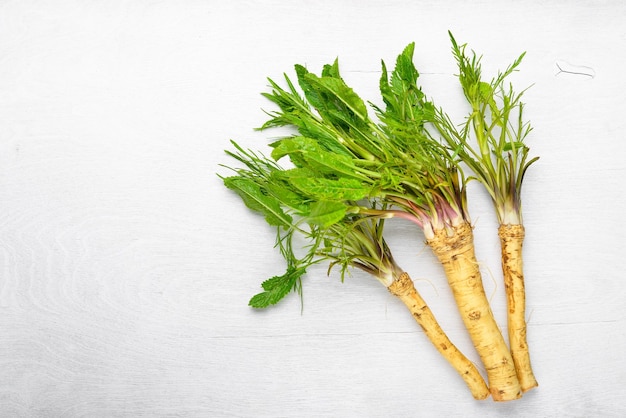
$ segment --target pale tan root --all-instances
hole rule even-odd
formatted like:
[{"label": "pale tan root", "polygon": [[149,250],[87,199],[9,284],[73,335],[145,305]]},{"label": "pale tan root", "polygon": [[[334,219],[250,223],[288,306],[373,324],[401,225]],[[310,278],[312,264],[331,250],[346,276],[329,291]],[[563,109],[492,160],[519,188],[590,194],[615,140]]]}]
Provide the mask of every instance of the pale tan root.
[{"label": "pale tan root", "polygon": [[407,307],[416,321],[422,328],[429,339],[442,356],[446,359],[463,379],[469,388],[474,398],[480,400],[487,398],[490,392],[483,378],[473,363],[463,355],[453,343],[449,339],[436,320],[432,312],[425,302],[417,292],[412,281],[407,273],[401,273],[388,288],[391,293],[399,298]]},{"label": "pale tan root", "polygon": [[483,287],[481,275],[475,255],[473,241],[473,233],[470,225],[465,222],[460,225],[453,227],[451,233],[445,230],[439,230],[435,232],[435,237],[427,241],[444,268],[445,272],[459,311],[473,343],[485,367],[489,386],[492,397],[495,401],[504,401],[518,399],[521,395],[521,390],[510,351],[494,318]]},{"label": "pale tan root", "polygon": [[501,241],[502,259],[502,265],[508,309],[508,325],[509,343],[521,388],[524,392],[539,386],[532,369],[526,335],[527,331],[525,316],[525,288],[523,270],[522,247],[525,234],[524,225],[500,225],[498,232]]}]

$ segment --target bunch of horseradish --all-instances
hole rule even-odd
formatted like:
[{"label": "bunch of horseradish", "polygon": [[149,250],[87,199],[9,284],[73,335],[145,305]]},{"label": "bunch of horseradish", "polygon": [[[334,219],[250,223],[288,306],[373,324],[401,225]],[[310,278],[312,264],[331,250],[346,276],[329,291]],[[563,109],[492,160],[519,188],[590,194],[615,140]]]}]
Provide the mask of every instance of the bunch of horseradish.
[{"label": "bunch of horseradish", "polygon": [[[531,128],[523,119],[521,96],[503,82],[519,66],[524,54],[489,82],[481,80],[481,59],[474,54],[468,55],[450,33],[453,54],[458,64],[460,85],[471,109],[468,118],[457,124],[421,90],[417,83],[419,74],[413,63],[414,43],[407,46],[398,57],[390,74],[384,62],[379,86],[384,106],[370,105],[375,117],[370,117],[367,103],[341,78],[338,61],[325,65],[318,76],[301,65],[295,65],[296,84],[285,74],[284,87],[270,79],[271,92],[262,94],[278,108],[268,113],[270,118],[260,129],[291,127],[291,133],[270,143],[269,155],[246,149],[234,142],[227,154],[237,162],[230,175],[221,176],[226,187],[237,193],[249,208],[263,215],[266,222],[276,229],[276,245],[286,261],[286,272],[262,282],[263,291],[250,300],[251,307],[262,308],[275,304],[293,290],[302,295],[302,279],[310,265],[325,263],[340,269],[342,278],[353,267],[370,274],[404,303],[435,348],[462,377],[474,398],[504,401],[520,398],[523,392],[537,386],[530,363],[526,335],[524,278],[522,270],[522,243],[524,235],[521,212],[521,188],[524,172],[538,158],[528,159],[528,147],[523,143]],[[477,368],[448,338],[407,273],[397,264],[385,239],[384,224],[397,217],[413,222],[422,232],[426,242],[441,263],[458,311],[484,367],[486,381]],[[499,329],[486,296],[474,250],[474,240],[467,202],[467,183],[474,178],[490,193],[500,225],[498,232],[502,246],[502,265],[508,304],[508,343]],[[468,168],[473,176],[464,175]]]}]

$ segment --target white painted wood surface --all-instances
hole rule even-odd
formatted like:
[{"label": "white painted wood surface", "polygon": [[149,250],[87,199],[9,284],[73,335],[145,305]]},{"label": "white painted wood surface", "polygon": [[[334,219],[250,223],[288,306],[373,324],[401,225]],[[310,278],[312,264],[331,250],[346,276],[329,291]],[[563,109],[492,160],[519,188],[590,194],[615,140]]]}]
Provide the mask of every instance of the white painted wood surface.
[{"label": "white painted wood surface", "polygon": [[[442,417],[626,417],[626,352],[624,226],[626,165],[623,148],[626,125],[626,4],[621,1],[449,1],[446,5],[410,0],[371,1],[26,1],[0,2],[0,417]],[[462,111],[446,30],[484,55],[486,72],[504,67],[524,49],[529,53],[514,80],[519,88],[534,83],[526,95],[527,111],[535,129],[528,142],[541,161],[529,171],[524,192],[527,243],[525,249],[531,353],[540,387],[519,401],[503,404],[473,401],[461,381],[436,353],[405,309],[376,282],[359,273],[341,283],[336,274],[326,277],[324,269],[310,271],[304,285],[304,312],[295,294],[273,309],[257,312],[247,307],[248,298],[259,291],[260,282],[283,268],[269,229],[222,186],[216,175],[230,138],[260,150],[268,137],[252,130],[264,121],[266,76],[278,78],[298,62],[316,70],[339,55],[344,78],[363,96],[376,101],[380,58],[391,62],[408,42],[417,41],[416,60],[427,92],[452,108]],[[452,305],[442,274],[417,230],[399,222],[391,227],[393,250],[458,346],[477,361]],[[470,199],[480,262],[498,321],[504,325],[504,303],[494,219],[484,192],[472,185]],[[591,75],[558,74],[558,67]]]}]

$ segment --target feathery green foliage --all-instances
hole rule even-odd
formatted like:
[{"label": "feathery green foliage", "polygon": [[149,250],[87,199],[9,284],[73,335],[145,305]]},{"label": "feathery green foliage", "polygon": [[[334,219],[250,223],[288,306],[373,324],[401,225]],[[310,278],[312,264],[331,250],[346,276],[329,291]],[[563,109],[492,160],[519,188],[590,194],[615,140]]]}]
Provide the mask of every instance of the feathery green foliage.
[{"label": "feathery green foliage", "polygon": [[[341,267],[342,279],[350,267],[355,267],[372,274],[388,286],[398,269],[382,235],[384,219],[358,214],[358,208],[375,208],[375,203],[366,200],[358,204],[350,199],[354,197],[361,199],[364,191],[352,178],[348,178],[343,185],[339,181],[321,177],[298,176],[304,168],[284,169],[270,159],[250,151],[244,150],[233,141],[236,152],[226,151],[229,155],[244,164],[245,168],[234,169],[235,175],[222,178],[226,186],[238,193],[249,208],[263,215],[268,223],[277,229],[277,244],[288,265],[285,274],[271,278],[262,283],[263,291],[250,300],[251,307],[262,308],[276,303],[292,290],[301,291],[301,280],[308,267],[325,260],[331,261],[329,269],[336,265]],[[304,255],[298,256],[292,247],[294,234],[299,234],[308,243]],[[311,181],[310,185],[301,181]]]},{"label": "feathery green foliage", "polygon": [[511,84],[505,84],[507,77],[517,70],[525,54],[521,54],[513,63],[489,82],[483,81],[481,59],[474,51],[470,54],[466,52],[466,45],[459,45],[450,32],[453,53],[459,69],[459,80],[466,99],[472,109],[460,131],[442,109],[437,109],[433,122],[446,142],[471,169],[490,194],[495,206],[498,219],[501,224],[522,224],[521,207],[521,192],[524,175],[529,166],[539,158],[528,159],[529,148],[523,143],[532,128],[523,118],[524,105],[521,100],[524,91],[516,94]]}]

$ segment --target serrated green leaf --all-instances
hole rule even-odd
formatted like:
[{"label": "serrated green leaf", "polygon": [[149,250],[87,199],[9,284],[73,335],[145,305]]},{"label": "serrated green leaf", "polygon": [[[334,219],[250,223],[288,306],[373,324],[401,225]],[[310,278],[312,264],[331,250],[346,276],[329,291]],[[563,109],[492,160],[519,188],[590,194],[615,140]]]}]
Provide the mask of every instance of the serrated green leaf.
[{"label": "serrated green leaf", "polygon": [[386,107],[384,111],[380,111],[380,118],[394,135],[396,140],[403,148],[410,142],[414,142],[415,138],[423,131],[423,125],[426,121],[426,117],[424,107],[430,103],[425,100],[425,96],[417,84],[419,74],[412,60],[415,45],[411,42],[397,58],[395,67],[391,75],[391,80],[387,81],[386,70],[383,65],[383,77],[380,81],[380,88]]},{"label": "serrated green leaf", "polygon": [[304,66],[300,65],[295,65],[295,70],[297,77],[298,82],[304,94],[310,105],[319,110],[324,109],[326,105],[323,98],[322,98],[318,88],[315,87],[311,82],[310,75],[317,78],[307,70]]},{"label": "serrated green leaf", "polygon": [[359,174],[355,170],[356,168],[351,158],[345,157],[341,155],[334,154],[327,152],[323,152],[319,153],[308,153],[303,156],[310,167],[315,170],[325,174],[340,175],[347,177],[360,178]]},{"label": "serrated green leaf", "polygon": [[363,101],[341,78],[339,73],[338,60],[331,66],[329,65],[325,66],[321,78],[310,72],[304,67],[297,64],[295,68],[299,83],[307,99],[312,106],[318,110],[322,116],[326,116],[330,115],[331,110],[349,110],[363,120],[367,119],[367,107]]},{"label": "serrated green leaf", "polygon": [[369,190],[358,180],[349,178],[331,179],[306,176],[302,176],[290,179],[290,182],[303,193],[312,197],[318,200],[360,200],[367,196]]},{"label": "serrated green leaf", "polygon": [[264,215],[269,225],[289,227],[292,223],[292,218],[282,210],[281,206],[278,200],[271,196],[258,184],[251,179],[234,176],[223,179],[226,187],[236,192],[242,199],[247,207]]},{"label": "serrated green leaf", "polygon": [[313,173],[318,172],[324,175],[336,175],[354,178],[360,178],[352,159],[347,156],[327,151],[320,147],[314,139],[303,137],[292,137],[283,139],[272,144],[274,148],[271,154],[272,158],[278,160],[288,154],[293,162],[300,168],[309,168]]},{"label": "serrated green leaf", "polygon": [[387,108],[395,108],[398,106],[397,97],[393,93],[392,89],[390,88],[388,75],[387,68],[384,62],[385,61],[381,61],[382,73],[381,77],[379,81],[379,88],[384,102]]},{"label": "serrated green leaf", "polygon": [[301,178],[314,177],[320,174],[315,172],[307,168],[293,168],[288,170],[284,170],[277,174],[280,178],[288,182],[295,178]]},{"label": "serrated green leaf", "polygon": [[352,154],[345,145],[340,142],[337,136],[337,133],[324,124],[321,124],[317,121],[311,118],[305,118],[300,121],[300,125],[298,127],[299,132],[304,136],[314,139],[319,145],[323,149],[333,153],[350,157]]},{"label": "serrated green leaf", "polygon": [[401,96],[412,86],[416,84],[419,74],[414,65],[412,60],[413,48],[414,44],[410,44],[401,55],[399,55],[396,62],[396,66],[392,74],[391,82],[394,93]]},{"label": "serrated green leaf", "polygon": [[324,77],[328,77],[341,78],[339,70],[339,62],[336,58],[332,65],[328,64],[324,65],[322,73],[323,78]]},{"label": "serrated green leaf", "polygon": [[314,152],[312,153],[322,152],[321,148],[315,140],[307,137],[298,136],[296,137],[290,137],[282,139],[271,144],[273,148],[271,155],[272,158],[277,161],[287,155],[297,153],[299,154],[307,152]]},{"label": "serrated green leaf", "polygon": [[325,93],[330,94],[335,98],[342,102],[345,107],[349,109],[361,119],[363,120],[367,119],[367,107],[363,101],[353,90],[353,89],[346,85],[342,79],[333,77],[323,77],[319,78],[312,74],[308,74],[307,77],[310,83]]},{"label": "serrated green leaf", "polygon": [[308,213],[308,198],[295,190],[281,174],[285,171],[275,171],[271,176],[268,182],[265,186],[270,194],[272,195],[284,205],[289,207],[301,213]]},{"label": "serrated green leaf", "polygon": [[345,204],[341,202],[331,201],[317,201],[310,205],[310,213],[306,220],[312,224],[326,228],[342,220],[347,212],[347,208]]},{"label": "serrated green leaf", "polygon": [[275,276],[263,282],[262,287],[264,291],[252,297],[248,305],[255,308],[264,308],[277,303],[287,295],[288,293],[296,288],[298,281],[307,269],[301,268],[290,267],[284,275],[280,276]]}]

